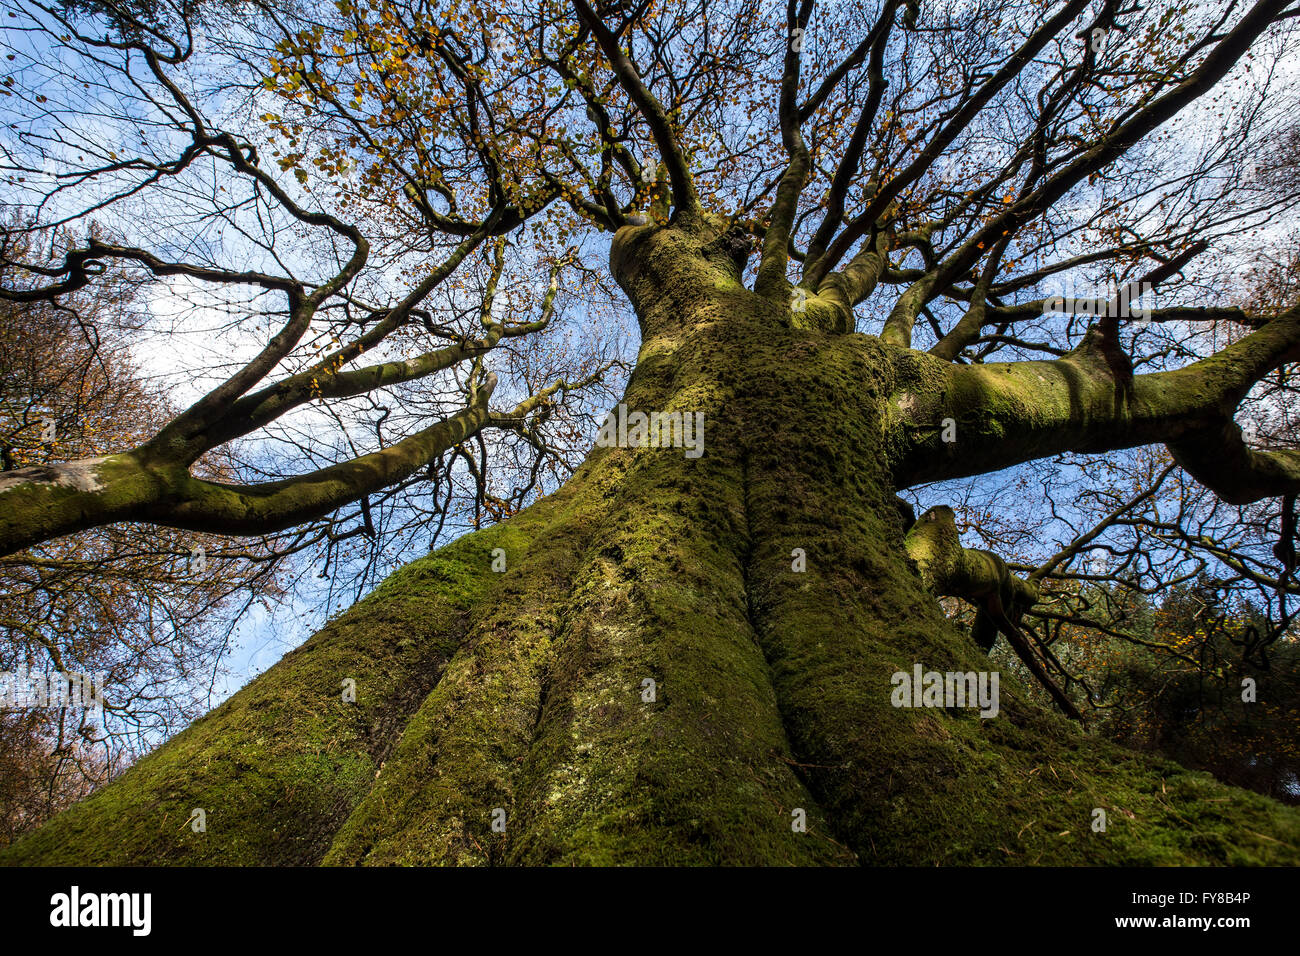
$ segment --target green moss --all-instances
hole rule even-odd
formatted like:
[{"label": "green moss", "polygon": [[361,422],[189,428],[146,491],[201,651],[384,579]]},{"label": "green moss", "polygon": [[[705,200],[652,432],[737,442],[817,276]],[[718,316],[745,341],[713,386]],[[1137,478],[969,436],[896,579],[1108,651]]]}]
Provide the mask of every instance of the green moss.
[{"label": "green moss", "polygon": [[[890,676],[920,663],[928,670],[988,671],[993,665],[968,639],[951,629],[907,562],[885,455],[874,454],[891,423],[874,396],[896,395],[900,364],[910,383],[929,360],[899,359],[861,337],[799,342],[772,337],[772,349],[750,348],[763,363],[754,375],[765,383],[771,434],[752,443],[748,508],[756,543],[750,589],[756,621],[793,751],[838,838],[867,863],[996,864],[1283,863],[1300,859],[1300,814],[1261,797],[1218,785],[1208,778],[1090,739],[1056,716],[1038,711],[1012,682],[1002,682],[1000,715],[987,721],[968,711],[893,708]],[[789,555],[797,547],[806,554],[807,571],[793,572]],[[1107,811],[1107,832],[1092,832],[1095,808]]]},{"label": "green moss", "polygon": [[[680,449],[598,449],[561,492],[496,528],[467,537],[402,571],[253,684],[96,795],[0,855],[2,862],[532,864],[1040,863],[1044,864],[1295,863],[1300,815],[1271,801],[1098,741],[1032,704],[1011,679],[1002,682],[998,717],[983,720],[971,711],[893,708],[891,675],[898,670],[989,670],[990,660],[947,623],[907,559],[891,476],[900,466],[899,423],[920,428],[943,403],[949,366],[863,337],[790,328],[784,308],[732,287],[718,262],[700,260],[703,238],[647,227],[620,232],[613,254],[620,281],[638,305],[645,335],[626,401],[632,409],[705,412],[705,455],[688,460]],[[1033,389],[1019,381],[1003,390],[1007,407],[1026,414]],[[194,835],[185,824],[192,806],[208,809],[208,833]],[[337,691],[344,676],[358,680],[359,704],[343,705]],[[507,572],[488,571],[494,546],[507,549]],[[1097,808],[1108,813],[1105,833],[1091,830]],[[796,809],[806,813],[807,832],[792,827]],[[504,833],[491,827],[497,809],[505,811]],[[980,376],[1013,376],[990,366]]]},{"label": "green moss", "polygon": [[[463,640],[468,613],[495,585],[490,567],[492,547],[523,550],[527,535],[514,525],[476,533],[398,571],[365,599],[220,706],[131,768],[119,779],[0,854],[0,862],[54,865],[176,863],[209,864],[307,863],[319,861],[353,807],[365,796],[411,713],[420,705]],[[207,832],[194,833],[188,823],[195,807],[205,809]],[[342,684],[347,678],[356,681],[356,703],[344,703]]]},{"label": "green moss", "polygon": [[502,840],[491,828],[494,811],[511,809],[514,778],[531,742],[543,699],[543,686],[550,642],[569,595],[575,562],[590,538],[587,499],[577,495],[577,502],[553,509],[558,519],[540,524],[530,548],[511,557],[490,602],[477,607],[465,642],[434,689],[404,728],[401,742],[383,768],[374,788],[341,828],[328,855],[326,863],[468,864],[490,862],[497,854]]}]

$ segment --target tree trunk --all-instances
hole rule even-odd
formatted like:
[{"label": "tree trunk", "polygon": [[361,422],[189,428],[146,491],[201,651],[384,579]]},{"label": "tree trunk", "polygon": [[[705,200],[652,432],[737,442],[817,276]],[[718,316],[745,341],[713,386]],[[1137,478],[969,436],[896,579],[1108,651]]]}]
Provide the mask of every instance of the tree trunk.
[{"label": "tree trunk", "polygon": [[[891,419],[900,393],[925,392],[929,366],[915,353],[866,336],[804,328],[785,305],[745,290],[725,243],[714,233],[645,227],[619,232],[611,262],[641,321],[644,344],[624,401],[629,410],[704,413],[704,455],[690,458],[681,448],[597,448],[563,489],[515,517],[412,563],[235,696],[105,788],[2,854],[3,863],[420,864],[1280,863],[1298,860],[1300,816],[1275,802],[1089,737],[1064,718],[1037,707],[1004,675],[997,716],[983,719],[975,709],[893,707],[891,676],[900,671],[989,671],[993,665],[972,641],[949,625],[906,556],[893,483],[900,454]],[[194,809],[206,810],[206,833],[189,824]],[[346,680],[356,680],[356,703],[342,699]],[[1106,830],[1094,831],[1095,809],[1105,810]]]}]

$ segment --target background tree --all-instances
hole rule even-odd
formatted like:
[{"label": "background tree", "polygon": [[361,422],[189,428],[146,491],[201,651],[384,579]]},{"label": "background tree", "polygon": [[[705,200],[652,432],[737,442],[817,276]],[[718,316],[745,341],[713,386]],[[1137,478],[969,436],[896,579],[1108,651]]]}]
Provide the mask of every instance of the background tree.
[{"label": "background tree", "polygon": [[1171,654],[1106,637],[1082,642],[1097,658],[1099,674],[1098,689],[1113,706],[1101,713],[1097,731],[1130,746],[1158,752],[1186,766],[1207,770],[1221,780],[1258,791],[1293,805],[1300,801],[1300,781],[1296,747],[1300,694],[1296,683],[1298,643],[1293,639],[1278,644],[1266,668],[1242,659],[1241,648],[1250,645],[1268,625],[1252,607],[1224,609],[1220,590],[1208,581],[1173,590],[1154,616],[1153,641],[1177,649]]},{"label": "background tree", "polygon": [[[1277,69],[1297,12],[1287,0],[1128,7],[1116,2],[786,5],[395,4],[251,8],[242,22],[201,34],[180,14],[155,27],[112,4],[87,21],[24,2],[13,10],[40,49],[12,85],[24,122],[6,125],[12,184],[50,227],[172,195],[186,199],[144,244],[89,239],[13,265],[34,279],[2,293],[13,301],[50,301],[88,286],[109,261],[159,280],[182,275],[232,302],[253,347],[154,437],[105,459],[18,470],[0,480],[0,548],[15,549],[93,525],[132,520],[203,532],[270,533],[354,508],[364,529],[369,498],[493,438],[537,448],[595,431],[578,393],[617,368],[600,350],[549,384],[508,373],[511,344],[567,327],[599,346],[609,329],[582,308],[597,295],[600,257],[636,317],[641,349],[622,398],[629,409],[704,415],[707,452],[696,459],[664,447],[597,447],[557,492],[406,567],[240,694],[6,854],[8,860],[296,862],[1250,862],[1294,860],[1298,826],[1293,810],[1086,735],[1008,680],[993,721],[966,711],[891,706],[893,672],[989,669],[983,648],[944,619],[936,594],[976,603],[982,644],[1001,633],[1062,710],[1077,709],[1024,624],[1084,539],[1022,574],[996,552],[963,548],[952,508],[940,501],[917,518],[895,495],[1070,454],[1085,463],[1163,445],[1186,479],[1233,508],[1294,495],[1300,472],[1294,450],[1245,440],[1233,415],[1300,357],[1300,310],[1237,306],[1214,263],[1300,198],[1285,181],[1255,187],[1249,156],[1286,126],[1295,93]],[[230,441],[278,432],[289,451],[234,484],[191,470]],[[82,83],[112,91],[122,136],[84,136]],[[495,309],[521,277],[534,289],[505,319]],[[209,810],[207,834],[183,826],[194,806]],[[1274,560],[1289,574],[1286,528]]]}]

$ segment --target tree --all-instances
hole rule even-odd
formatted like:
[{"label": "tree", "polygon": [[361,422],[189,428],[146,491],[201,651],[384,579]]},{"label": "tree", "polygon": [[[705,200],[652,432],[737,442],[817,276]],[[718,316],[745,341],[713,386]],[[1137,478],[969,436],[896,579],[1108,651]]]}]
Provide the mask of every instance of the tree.
[{"label": "tree", "polygon": [[[132,95],[117,113],[132,130],[122,151],[51,132],[67,104],[27,78],[25,112],[55,105],[13,134],[14,181],[70,213],[72,185],[98,181],[94,204],[131,202],[161,185],[216,206],[198,238],[164,233],[164,252],[93,238],[22,266],[34,280],[3,295],[35,302],[86,287],[106,262],[256,294],[251,327],[280,324],[254,355],[143,444],[106,458],[13,472],[0,483],[0,546],[10,550],[93,525],[129,520],[228,535],[292,528],[404,481],[483,435],[541,446],[608,363],[551,382],[498,386],[502,346],[552,332],[558,291],[602,249],[641,331],[638,362],[596,446],[558,491],[401,569],[281,663],[105,788],[3,854],[5,861],[332,862],[1126,863],[1295,861],[1300,822],[1291,808],[1090,736],[1007,680],[994,717],[961,707],[897,706],[894,675],[989,672],[983,648],[944,618],[936,594],[977,604],[982,645],[1002,634],[1065,711],[1074,707],[1022,622],[1044,591],[995,552],[963,547],[952,509],[941,502],[918,518],[896,493],[1071,453],[1097,456],[1162,444],[1187,475],[1234,506],[1296,493],[1300,455],[1246,443],[1232,416],[1259,384],[1300,358],[1300,306],[1269,314],[1226,304],[1212,255],[1300,199],[1287,181],[1248,176],[1247,157],[1285,123],[1289,89],[1269,66],[1294,36],[1290,0],[1235,4],[897,4],[757,3],[441,5],[342,0],[333,6],[255,8],[220,35],[147,25],[111,2],[109,25],[23,4],[26,19]],[[368,395],[417,396],[442,388],[402,433],[306,460],[263,483],[227,484],[190,474],[200,456],[303,410]],[[261,266],[223,266],[206,227],[238,225]],[[504,321],[493,303],[518,276],[550,276],[550,289]],[[322,356],[310,354],[308,333],[339,340]]]},{"label": "tree", "polygon": [[1300,646],[1293,638],[1276,647],[1277,662],[1265,669],[1241,660],[1240,649],[1268,627],[1253,608],[1224,608],[1218,584],[1204,579],[1191,586],[1174,589],[1158,611],[1153,638],[1176,645],[1180,654],[1163,654],[1144,647],[1125,646],[1116,653],[1101,653],[1102,687],[1112,706],[1103,713],[1099,731],[1128,745],[1159,752],[1186,766],[1210,771],[1220,780],[1253,789],[1292,804],[1300,802],[1295,742],[1300,700],[1297,695],[1295,657]]}]

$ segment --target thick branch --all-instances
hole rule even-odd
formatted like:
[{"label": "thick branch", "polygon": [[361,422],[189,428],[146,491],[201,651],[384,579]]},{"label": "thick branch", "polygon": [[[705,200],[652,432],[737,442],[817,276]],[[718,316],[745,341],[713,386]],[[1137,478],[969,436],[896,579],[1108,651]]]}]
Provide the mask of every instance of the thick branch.
[{"label": "thick branch", "polygon": [[909,531],[905,539],[905,548],[927,587],[935,594],[962,598],[974,604],[993,626],[1005,636],[1022,661],[1067,715],[1077,720],[1083,718],[1066,694],[1052,680],[1038,654],[1020,629],[1018,621],[1025,609],[1038,602],[1040,593],[1034,584],[1012,575],[1003,559],[989,551],[962,548],[952,509],[945,506],[930,509]]},{"label": "thick branch", "polygon": [[1234,505],[1245,505],[1262,499],[1300,493],[1300,450],[1290,449],[1254,450],[1243,441],[1241,428],[1229,418],[1219,424],[1186,433],[1167,445],[1173,457],[1192,477],[1215,493],[1221,500]]},{"label": "thick branch", "polygon": [[[1221,430],[1255,382],[1284,363],[1300,360],[1300,309],[1300,305],[1239,341],[1181,369],[1126,378],[1117,375],[1101,350],[1098,331],[1092,330],[1079,348],[1057,360],[956,366],[910,351],[905,374],[893,396],[891,429],[897,443],[894,472],[899,487],[999,470],[1022,462],[1068,452],[1100,452],[1163,442],[1179,448],[1195,468],[1202,468],[1187,449],[1210,428]],[[1247,469],[1243,494],[1284,486],[1291,471],[1293,453],[1254,453],[1236,462]]]},{"label": "thick branch", "polygon": [[602,51],[608,59],[620,84],[646,120],[670,179],[674,205],[678,213],[689,218],[695,218],[699,212],[699,203],[688,164],[661,104],[643,83],[635,68],[619,46],[618,39],[608,28],[585,0],[573,0],[578,13],[591,29]]},{"label": "thick branch", "polygon": [[401,481],[490,423],[488,400],[497,380],[490,375],[465,409],[387,448],[298,477],[252,486],[227,485],[194,478],[185,467],[152,464],[134,453],[49,466],[20,469],[0,474],[0,555],[17,552],[47,539],[119,521],[146,521],[170,527],[229,534],[271,533],[327,514],[338,507]]},{"label": "thick branch", "polygon": [[788,283],[786,277],[789,260],[789,246],[800,196],[807,181],[810,168],[809,152],[800,128],[800,116],[796,100],[799,83],[802,45],[793,40],[806,26],[813,7],[811,0],[804,0],[796,10],[795,0],[787,0],[787,23],[791,35],[787,40],[778,112],[783,147],[790,158],[776,191],[763,241],[755,288],[759,295],[772,299],[782,299],[787,295]]}]

